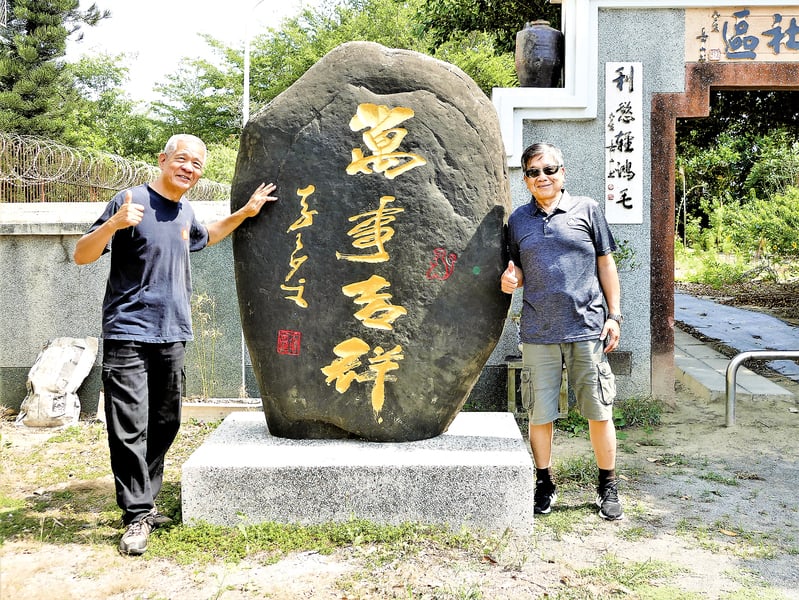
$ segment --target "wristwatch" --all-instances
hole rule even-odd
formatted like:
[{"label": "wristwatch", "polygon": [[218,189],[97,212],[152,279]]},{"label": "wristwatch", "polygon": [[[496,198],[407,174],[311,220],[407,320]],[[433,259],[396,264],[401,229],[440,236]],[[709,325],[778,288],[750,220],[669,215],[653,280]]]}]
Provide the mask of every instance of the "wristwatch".
[{"label": "wristwatch", "polygon": [[623,322],[624,318],[621,314],[607,314],[607,319],[613,320],[615,321],[621,326]]}]

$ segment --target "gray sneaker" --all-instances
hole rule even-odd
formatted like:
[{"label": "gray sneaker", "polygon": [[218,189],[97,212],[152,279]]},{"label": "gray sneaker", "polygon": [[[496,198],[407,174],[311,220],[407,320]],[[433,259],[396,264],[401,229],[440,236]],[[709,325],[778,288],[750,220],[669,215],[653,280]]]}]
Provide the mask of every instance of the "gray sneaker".
[{"label": "gray sneaker", "polygon": [[149,536],[153,528],[152,522],[149,515],[141,519],[130,524],[120,540],[119,547],[120,552],[127,555],[142,555],[147,549]]},{"label": "gray sneaker", "polygon": [[606,483],[597,489],[597,496],[596,503],[599,508],[599,516],[607,520],[618,520],[623,518],[623,510],[618,495],[618,480],[613,480]]}]

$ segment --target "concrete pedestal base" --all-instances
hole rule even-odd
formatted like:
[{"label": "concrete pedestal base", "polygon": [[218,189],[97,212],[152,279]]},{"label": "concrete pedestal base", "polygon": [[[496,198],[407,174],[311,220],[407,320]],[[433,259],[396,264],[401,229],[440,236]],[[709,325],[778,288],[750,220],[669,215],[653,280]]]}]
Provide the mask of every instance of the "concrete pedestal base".
[{"label": "concrete pedestal base", "polygon": [[532,460],[512,413],[459,413],[446,433],[428,440],[400,443],[381,443],[356,440],[293,440],[270,435],[263,412],[240,412],[229,415],[220,426],[184,464],[182,472],[182,511],[185,524],[200,521],[228,526],[269,521],[306,524],[363,519],[382,524],[413,522],[450,525],[453,529],[464,525],[491,530],[531,531],[533,520],[534,469]]}]

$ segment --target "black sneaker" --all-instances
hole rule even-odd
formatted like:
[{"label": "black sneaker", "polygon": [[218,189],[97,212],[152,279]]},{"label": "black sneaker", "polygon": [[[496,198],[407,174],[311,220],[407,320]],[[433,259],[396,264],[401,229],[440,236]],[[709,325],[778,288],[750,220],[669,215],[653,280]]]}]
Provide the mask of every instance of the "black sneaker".
[{"label": "black sneaker", "polygon": [[130,524],[120,540],[119,547],[119,551],[124,554],[131,555],[142,555],[147,549],[149,536],[153,528],[151,519],[149,515],[141,519]]},{"label": "black sneaker", "polygon": [[618,495],[618,483],[616,479],[605,483],[597,488],[597,494],[596,503],[599,508],[599,516],[607,520],[618,520],[623,518],[623,510]]},{"label": "black sneaker", "polygon": [[547,514],[551,512],[551,508],[555,504],[557,497],[556,487],[553,483],[544,484],[544,482],[538,481],[536,483],[534,495],[534,514]]}]

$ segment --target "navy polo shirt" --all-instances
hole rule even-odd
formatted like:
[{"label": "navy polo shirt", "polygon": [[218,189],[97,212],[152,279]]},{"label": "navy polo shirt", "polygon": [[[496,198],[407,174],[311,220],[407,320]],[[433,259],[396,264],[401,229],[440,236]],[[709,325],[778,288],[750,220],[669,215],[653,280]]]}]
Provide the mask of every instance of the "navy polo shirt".
[{"label": "navy polo shirt", "polygon": [[[190,299],[192,291],[189,252],[203,249],[208,243],[208,230],[197,221],[191,205],[185,199],[177,202],[165,198],[145,184],[132,188],[132,202],[144,205],[143,220],[136,226],[120,230],[115,233],[105,251],[111,251],[111,264],[103,306],[102,335],[104,339],[130,340],[151,343],[167,343],[193,340]],[[95,230],[115,214],[124,200],[124,190],[111,199],[103,213],[88,231]]]},{"label": "navy polo shirt", "polygon": [[598,279],[597,258],[615,251],[616,245],[607,222],[597,202],[591,198],[570,195],[564,190],[559,204],[549,217],[533,201],[513,211],[508,224],[509,253],[512,260],[522,268],[524,274],[523,299],[520,333],[522,343],[546,344],[565,343],[597,339],[605,323],[604,296]]}]

